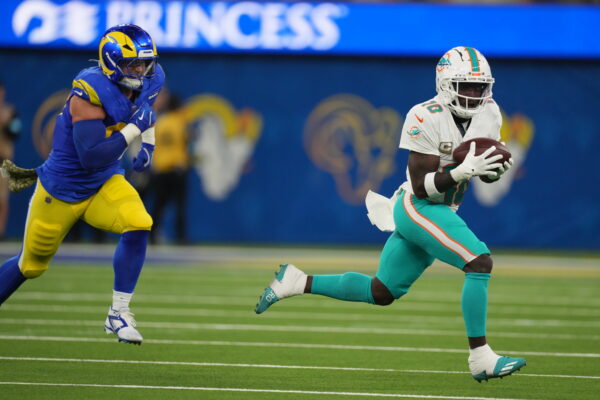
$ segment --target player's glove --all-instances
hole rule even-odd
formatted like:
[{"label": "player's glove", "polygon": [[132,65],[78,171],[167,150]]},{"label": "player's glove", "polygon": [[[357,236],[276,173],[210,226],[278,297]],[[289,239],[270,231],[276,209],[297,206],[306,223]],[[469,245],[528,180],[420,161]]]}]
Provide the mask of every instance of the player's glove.
[{"label": "player's glove", "polygon": [[143,103],[131,116],[128,122],[135,125],[141,132],[145,132],[149,128],[155,124],[156,120],[156,116],[154,111],[151,106],[147,103]]},{"label": "player's glove", "polygon": [[138,172],[141,172],[147,169],[151,164],[153,151],[155,147],[155,128],[152,126],[141,134],[142,142],[142,146],[139,151],[137,156],[133,160],[133,169]]},{"label": "player's glove", "polygon": [[142,172],[150,167],[152,158],[153,151],[155,146],[147,143],[142,143],[142,146],[139,151],[137,155],[133,160],[133,169],[138,172]]},{"label": "player's glove", "polygon": [[463,162],[454,169],[450,171],[452,178],[457,182],[468,180],[473,176],[482,176],[495,177],[497,168],[502,167],[502,164],[497,162],[503,156],[499,154],[488,158],[489,155],[495,151],[496,147],[492,146],[478,156],[475,155],[476,147],[475,142],[472,142],[469,150]]},{"label": "player's glove", "polygon": [[152,126],[153,126],[156,121],[156,115],[150,104],[144,102],[129,118],[129,123],[137,126],[142,133]]},{"label": "player's glove", "polygon": [[11,192],[18,192],[36,183],[37,179],[37,173],[35,169],[27,169],[21,168],[9,160],[4,160],[0,171],[1,175],[8,178],[8,187]]},{"label": "player's glove", "polygon": [[148,103],[143,103],[130,117],[126,126],[120,131],[128,145],[132,143],[134,139],[151,127],[153,127],[156,121],[156,116],[154,111]]},{"label": "player's glove", "polygon": [[500,177],[512,167],[514,162],[512,158],[512,156],[509,160],[504,162],[498,169],[494,171],[497,174],[492,176],[488,175],[488,179],[492,181],[496,181],[496,180],[500,179]]}]

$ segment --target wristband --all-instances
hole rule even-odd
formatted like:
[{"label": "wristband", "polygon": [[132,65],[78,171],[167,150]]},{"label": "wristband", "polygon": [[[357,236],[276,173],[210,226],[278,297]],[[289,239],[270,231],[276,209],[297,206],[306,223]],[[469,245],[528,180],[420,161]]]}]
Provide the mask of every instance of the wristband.
[{"label": "wristband", "polygon": [[154,146],[155,144],[155,127],[153,126],[141,133],[141,138],[143,143],[146,143]]},{"label": "wristband", "polygon": [[435,185],[435,176],[436,172],[431,172],[425,175],[424,184],[425,189],[428,196],[431,197],[440,193],[437,189]]},{"label": "wristband", "polygon": [[128,145],[138,136],[141,134],[141,130],[134,124],[130,123],[120,130],[120,131]]}]

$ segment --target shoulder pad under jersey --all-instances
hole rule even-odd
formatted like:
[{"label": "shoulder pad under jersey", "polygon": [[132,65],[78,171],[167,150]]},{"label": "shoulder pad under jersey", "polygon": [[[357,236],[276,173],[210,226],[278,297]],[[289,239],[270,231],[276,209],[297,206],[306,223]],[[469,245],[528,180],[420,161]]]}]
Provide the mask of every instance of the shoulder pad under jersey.
[{"label": "shoulder pad under jersey", "polygon": [[122,121],[123,115],[128,114],[131,104],[127,98],[122,93],[118,86],[112,82],[104,75],[99,67],[91,67],[83,70],[73,79],[71,94],[82,98],[88,101],[92,104],[103,108],[108,115],[112,117],[115,121]]}]

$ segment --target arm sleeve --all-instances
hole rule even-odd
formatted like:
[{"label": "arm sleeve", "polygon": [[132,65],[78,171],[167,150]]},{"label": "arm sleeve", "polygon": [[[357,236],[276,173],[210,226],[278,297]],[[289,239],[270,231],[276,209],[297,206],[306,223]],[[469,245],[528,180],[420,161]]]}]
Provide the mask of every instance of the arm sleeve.
[{"label": "arm sleeve", "polygon": [[97,169],[108,165],[117,160],[127,148],[127,143],[123,135],[114,133],[109,137],[105,139],[105,127],[101,120],[87,120],[76,122],[73,127],[73,139],[80,162],[85,169]]}]

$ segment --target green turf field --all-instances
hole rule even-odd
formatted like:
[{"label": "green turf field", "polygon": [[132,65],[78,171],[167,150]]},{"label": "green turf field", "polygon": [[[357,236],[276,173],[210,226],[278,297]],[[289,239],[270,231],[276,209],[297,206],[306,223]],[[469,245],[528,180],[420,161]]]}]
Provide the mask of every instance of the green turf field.
[{"label": "green turf field", "polygon": [[279,302],[260,317],[252,312],[259,295],[270,281],[279,261],[292,261],[310,273],[337,273],[350,269],[372,274],[377,261],[376,251],[289,251],[289,258],[282,260],[285,249],[274,251],[237,250],[229,258],[224,247],[218,261],[185,266],[148,264],[143,273],[131,306],[145,340],[141,347],[116,342],[115,338],[104,333],[102,327],[111,298],[112,270],[109,264],[95,265],[54,264],[42,278],[27,283],[0,308],[0,399],[357,399],[385,397],[411,399],[493,399],[596,400],[600,398],[600,259],[497,255],[490,290],[488,341],[498,353],[525,357],[529,364],[516,375],[479,384],[468,374],[466,342],[460,308],[462,273],[450,267],[435,265],[415,284],[407,297],[387,307],[342,302],[318,296],[300,296]]}]

